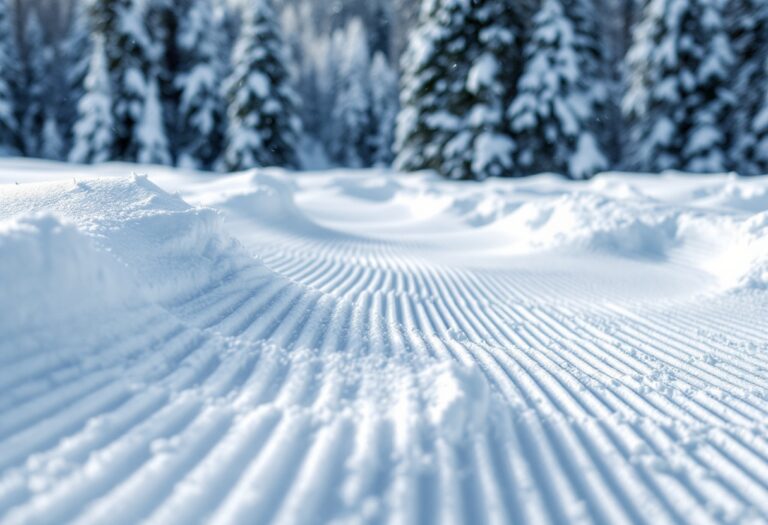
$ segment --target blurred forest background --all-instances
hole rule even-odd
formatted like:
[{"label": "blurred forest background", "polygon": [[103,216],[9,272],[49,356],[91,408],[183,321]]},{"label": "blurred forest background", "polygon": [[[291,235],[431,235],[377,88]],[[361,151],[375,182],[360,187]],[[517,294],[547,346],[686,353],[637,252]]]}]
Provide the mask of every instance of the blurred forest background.
[{"label": "blurred forest background", "polygon": [[606,169],[656,171],[676,169],[698,172],[736,171],[753,175],[768,172],[768,1],[753,0],[334,0],[0,0],[0,154],[95,162],[111,160],[178,165],[197,169],[236,170],[269,165],[300,168],[395,166],[403,170],[433,169],[448,177],[463,179],[526,175],[550,170],[581,179]]}]

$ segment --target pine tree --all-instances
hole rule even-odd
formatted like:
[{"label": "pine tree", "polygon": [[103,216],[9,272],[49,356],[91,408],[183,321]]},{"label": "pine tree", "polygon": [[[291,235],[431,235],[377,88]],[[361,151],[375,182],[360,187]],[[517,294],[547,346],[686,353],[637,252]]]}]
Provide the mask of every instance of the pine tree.
[{"label": "pine tree", "polygon": [[655,172],[667,169],[678,169],[696,172],[717,172],[728,168],[729,138],[723,125],[732,108],[733,100],[729,86],[733,55],[723,16],[722,0],[650,0],[635,33],[635,41],[628,55],[630,70],[630,87],[624,102],[625,111],[632,124],[631,138],[634,168]]},{"label": "pine tree", "polygon": [[425,2],[415,2],[411,0],[392,0],[395,13],[395,20],[393,24],[393,38],[392,47],[393,51],[392,56],[401,56],[406,48],[410,36],[415,24],[418,20],[421,6]]},{"label": "pine tree", "polygon": [[385,55],[381,52],[377,52],[373,59],[370,72],[370,81],[372,101],[372,111],[374,127],[374,134],[372,142],[373,148],[373,166],[390,166],[394,159],[394,135],[396,119],[399,107],[398,97],[399,93],[397,75],[388,62]]},{"label": "pine tree", "polygon": [[11,22],[11,16],[8,0],[0,0],[0,156],[17,154],[18,122],[16,118],[15,96],[13,82],[18,73],[16,67],[18,57],[14,35]]},{"label": "pine tree", "polygon": [[139,126],[145,114],[146,97],[149,91],[149,80],[155,76],[154,68],[157,57],[157,48],[151,40],[146,28],[146,16],[145,5],[131,0],[93,0],[91,7],[92,26],[96,35],[102,38],[111,89],[112,110],[115,132],[110,158],[114,160],[136,161],[145,138],[139,130]]},{"label": "pine tree", "polygon": [[185,18],[197,0],[142,0],[142,17],[151,46],[148,52],[151,65],[146,78],[154,78],[157,84],[162,115],[162,125],[166,135],[163,139],[172,158],[175,158],[178,147],[176,139],[179,133],[179,125],[178,118],[181,93],[177,80],[181,73],[179,51],[177,47],[179,21]]},{"label": "pine tree", "polygon": [[57,118],[64,149],[68,151],[72,148],[74,140],[74,129],[78,116],[78,105],[85,92],[85,79],[88,73],[91,54],[91,47],[90,33],[85,3],[81,0],[75,4],[71,22],[69,28],[61,45],[59,57],[63,65],[62,84],[63,88],[60,95],[57,99]]},{"label": "pine tree", "polygon": [[632,31],[642,7],[647,0],[592,0],[593,13],[587,13],[599,28],[601,54],[605,63],[605,73],[607,85],[607,94],[605,109],[601,111],[598,136],[608,159],[609,167],[621,167],[625,162],[624,150],[627,145],[627,123],[622,112],[621,102],[628,85],[626,56],[632,42]]},{"label": "pine tree", "polygon": [[316,73],[317,77],[317,111],[316,118],[313,122],[319,138],[329,156],[336,139],[335,126],[328,125],[334,120],[333,114],[336,109],[336,104],[340,83],[340,69],[338,57],[343,53],[346,40],[346,31],[343,27],[327,35],[320,36],[315,46],[315,53],[317,57]]},{"label": "pine tree", "polygon": [[[744,149],[740,152],[743,154],[741,168],[743,174],[750,175],[768,174],[768,90],[758,89],[759,96],[754,107],[754,113],[750,114],[750,118],[745,120],[746,125],[743,132],[742,145]],[[762,81],[760,85],[765,86],[768,81],[768,57],[763,53],[761,62],[760,77]]]},{"label": "pine tree", "polygon": [[268,0],[257,0],[246,5],[241,34],[233,52],[234,69],[227,82],[229,126],[227,132],[227,144],[224,161],[229,170],[240,170],[260,166],[279,166],[293,168],[298,166],[296,147],[298,141],[300,124],[297,118],[295,96],[289,84],[289,75],[284,63],[284,48],[274,12]]},{"label": "pine tree", "polygon": [[370,53],[363,23],[358,19],[353,19],[349,24],[344,36],[344,45],[338,58],[341,63],[339,72],[335,103],[332,115],[332,127],[333,139],[330,145],[330,153],[333,160],[343,166],[358,168],[369,166],[373,163],[374,152],[373,135],[374,125],[372,111],[370,76]]},{"label": "pine tree", "polygon": [[48,111],[47,105],[52,90],[48,84],[48,80],[53,62],[51,58],[51,51],[46,45],[42,26],[37,15],[33,11],[26,22],[24,42],[25,46],[25,54],[23,84],[23,98],[21,118],[21,131],[22,149],[25,155],[31,157],[41,157],[44,146],[42,133]]},{"label": "pine tree", "polygon": [[768,152],[764,151],[768,134],[768,101],[765,90],[755,87],[768,85],[768,20],[768,3],[763,0],[734,0],[729,7],[731,39],[733,43],[735,62],[732,88],[737,101],[729,121],[733,144],[731,151],[732,167],[742,173],[749,175],[768,173]]},{"label": "pine tree", "polygon": [[224,73],[224,69],[219,59],[220,47],[226,45],[220,35],[220,28],[216,25],[211,0],[195,0],[180,20],[176,46],[178,51],[180,72],[176,79],[176,86],[180,93],[177,122],[178,164],[185,167],[200,169],[213,169],[223,148],[225,115],[225,106],[220,86]]},{"label": "pine tree", "polygon": [[514,98],[516,82],[522,69],[521,48],[529,6],[526,2],[507,0],[432,0],[423,3],[418,28],[403,59],[402,107],[398,120],[396,148],[398,152],[396,163],[399,168],[407,171],[433,169],[445,176],[460,179],[475,179],[512,174],[512,157],[515,147],[504,111]]},{"label": "pine tree", "polygon": [[113,105],[111,85],[103,36],[98,35],[93,46],[88,74],[85,80],[85,94],[79,102],[79,118],[75,126],[73,146],[69,156],[70,161],[82,163],[95,163],[107,161],[112,158],[117,138],[114,131],[114,122],[112,113]]},{"label": "pine tree", "polygon": [[42,131],[42,148],[39,155],[43,158],[53,160],[63,160],[64,144],[58,127],[57,118],[51,111],[46,115]]},{"label": "pine tree", "polygon": [[171,157],[164,127],[162,106],[157,79],[151,78],[145,96],[141,118],[135,127],[138,150],[137,155],[137,162],[147,164],[162,164],[167,165],[171,164]]},{"label": "pine tree", "polygon": [[518,170],[525,174],[545,172],[559,172],[574,178],[585,178],[608,166],[594,129],[607,95],[605,80],[600,74],[603,69],[595,26],[589,21],[595,10],[589,8],[590,0],[571,0],[566,7],[558,0],[544,0],[534,18],[531,36],[525,48],[525,70],[518,84],[518,95],[508,111],[517,146],[515,157]]}]

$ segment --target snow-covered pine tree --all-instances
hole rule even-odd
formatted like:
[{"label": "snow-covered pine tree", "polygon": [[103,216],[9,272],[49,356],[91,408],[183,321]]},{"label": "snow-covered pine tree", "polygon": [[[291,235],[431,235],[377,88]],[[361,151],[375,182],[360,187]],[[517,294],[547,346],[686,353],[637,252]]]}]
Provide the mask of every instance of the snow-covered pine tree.
[{"label": "snow-covered pine tree", "polygon": [[733,106],[733,97],[729,86],[733,57],[730,40],[723,17],[723,0],[650,0],[635,31],[635,40],[628,54],[630,70],[630,86],[624,101],[624,109],[631,123],[631,167],[655,172],[667,169],[678,169],[696,172],[716,172],[728,169],[729,138],[724,125]]},{"label": "snow-covered pine tree", "polygon": [[79,117],[75,125],[73,145],[69,157],[69,161],[83,163],[95,163],[107,161],[113,158],[117,138],[115,134],[114,122],[112,113],[113,107],[111,84],[103,35],[97,35],[93,44],[89,69],[85,82],[85,93],[79,102]]},{"label": "snow-covered pine tree", "polygon": [[161,164],[168,165],[172,162],[163,121],[163,109],[157,79],[151,78],[145,94],[142,116],[135,128],[135,134],[138,148],[137,155],[137,162],[145,164]]},{"label": "snow-covered pine tree", "polygon": [[142,0],[142,16],[151,45],[149,52],[151,67],[147,77],[156,79],[162,112],[162,123],[165,130],[165,136],[163,140],[167,145],[172,158],[175,158],[178,147],[176,139],[179,133],[178,113],[181,93],[177,81],[180,74],[179,53],[177,47],[178,24],[187,14],[197,0]]},{"label": "snow-covered pine tree", "polygon": [[57,117],[64,149],[69,152],[73,146],[74,136],[74,129],[78,116],[78,105],[85,92],[85,79],[88,73],[91,50],[91,43],[89,25],[84,0],[75,3],[71,21],[67,32],[60,46],[60,59],[63,64],[63,87],[61,95],[57,100]]},{"label": "snow-covered pine tree", "polygon": [[63,160],[64,146],[62,137],[60,133],[56,116],[50,109],[47,115],[46,115],[42,131],[42,148],[39,155],[43,158],[53,160]]},{"label": "snow-covered pine tree", "polygon": [[227,0],[216,0],[215,10],[217,18],[217,25],[223,29],[222,38],[228,43],[224,49],[229,51],[226,57],[228,63],[232,56],[232,51],[241,32],[242,20],[242,14],[241,5]]},{"label": "snow-covered pine tree", "polygon": [[422,4],[419,25],[404,56],[401,102],[402,108],[398,118],[396,147],[397,153],[396,165],[403,170],[433,169],[445,176],[460,179],[479,179],[512,174],[514,145],[505,112],[514,97],[516,84],[522,68],[522,39],[530,8],[526,1],[498,0],[428,0]]},{"label": "snow-covered pine tree", "polygon": [[589,15],[599,28],[601,53],[606,65],[607,96],[606,107],[601,117],[599,137],[609,160],[610,167],[621,166],[624,161],[623,153],[627,142],[627,123],[622,112],[621,102],[627,87],[627,71],[626,56],[632,41],[632,29],[645,0],[592,0],[595,12]]},{"label": "snow-covered pine tree", "polygon": [[372,119],[375,126],[373,140],[373,166],[390,166],[394,158],[394,138],[395,126],[399,105],[399,90],[397,74],[391,66],[383,52],[377,52],[373,59],[370,72],[370,81],[372,101]]},{"label": "snow-covered pine tree", "polygon": [[338,58],[342,53],[346,40],[346,32],[344,28],[340,28],[327,35],[320,35],[314,49],[314,53],[316,57],[317,99],[317,110],[314,122],[309,122],[316,125],[309,129],[316,132],[327,153],[331,151],[335,136],[334,126],[329,125],[333,120],[333,113],[335,109],[339,83],[339,71],[340,67]]},{"label": "snow-covered pine tree", "polygon": [[23,68],[24,72],[22,84],[23,88],[22,110],[20,116],[22,150],[27,157],[40,157],[44,148],[42,133],[48,111],[47,107],[52,91],[48,83],[52,62],[50,54],[52,51],[46,46],[44,32],[39,18],[33,10],[27,19],[24,32],[24,42],[25,58]]},{"label": "snow-covered pine tree", "polygon": [[13,83],[18,74],[17,68],[18,58],[14,33],[12,27],[9,0],[0,0],[0,156],[11,155],[18,153],[18,122],[16,116],[15,92]]},{"label": "snow-covered pine tree", "polygon": [[219,57],[220,47],[226,45],[221,36],[221,30],[216,23],[211,0],[193,0],[179,22],[176,46],[179,59],[179,73],[176,79],[176,86],[180,93],[177,121],[177,163],[185,168],[210,169],[214,168],[223,148],[225,117],[225,103],[220,85],[225,72]]},{"label": "snow-covered pine tree", "polygon": [[[741,173],[745,175],[757,175],[768,174],[768,90],[759,88],[757,100],[748,106],[754,108],[754,112],[742,121],[745,126],[742,130],[741,157],[742,162],[740,165]],[[757,85],[765,86],[768,81],[768,57],[764,53],[761,57],[760,79],[762,83]]]},{"label": "snow-covered pine tree", "polygon": [[290,5],[283,9],[281,23],[290,55],[288,63],[293,84],[300,100],[309,102],[300,104],[298,108],[303,129],[304,139],[309,139],[318,148],[322,133],[330,120],[330,110],[332,104],[326,105],[324,101],[326,94],[321,91],[321,64],[324,60],[328,40],[327,35],[317,33],[311,11],[312,6],[308,3],[302,3],[297,6]]},{"label": "snow-covered pine tree", "polygon": [[411,33],[418,20],[421,5],[424,2],[415,2],[411,0],[392,0],[394,15],[392,26],[393,31],[392,40],[392,56],[401,56],[406,48]]},{"label": "snow-covered pine tree", "polygon": [[765,88],[757,90],[756,86],[768,86],[768,15],[768,3],[764,0],[733,0],[729,6],[728,15],[735,57],[734,71],[732,88],[738,102],[730,116],[729,125],[732,137],[731,160],[731,167],[746,175],[768,173],[768,152],[765,147],[768,142],[768,101]]},{"label": "snow-covered pine tree", "polygon": [[579,179],[588,177],[607,167],[607,161],[595,130],[601,112],[605,107],[607,90],[595,24],[591,21],[595,11],[590,0],[543,0],[539,10],[534,17],[530,38],[525,47],[525,68],[518,84],[518,93],[508,112],[517,147],[515,156],[517,168],[523,175],[544,172],[557,172]]},{"label": "snow-covered pine tree", "polygon": [[260,166],[298,167],[297,147],[300,130],[300,123],[297,115],[295,95],[289,83],[289,75],[284,63],[284,46],[279,27],[269,0],[256,0],[245,4],[242,29],[233,53],[234,70],[227,80],[228,117],[227,142],[224,161],[227,168],[234,171]]},{"label": "snow-covered pine tree", "polygon": [[[146,112],[144,108],[151,78],[155,75],[154,67],[157,54],[156,47],[151,40],[146,28],[146,13],[144,3],[133,0],[92,0],[90,8],[93,31],[103,39],[105,56],[110,78],[115,135],[110,158],[114,160],[135,161],[139,158],[139,149],[146,145],[146,139],[140,131],[142,120]],[[164,133],[163,125],[158,132]]]},{"label": "snow-covered pine tree", "polygon": [[358,168],[370,166],[373,162],[374,150],[373,138],[375,127],[372,114],[370,58],[367,35],[361,20],[357,18],[350,20],[344,35],[344,45],[338,58],[340,64],[337,83],[336,98],[331,121],[332,137],[329,152],[333,161],[343,166]]}]

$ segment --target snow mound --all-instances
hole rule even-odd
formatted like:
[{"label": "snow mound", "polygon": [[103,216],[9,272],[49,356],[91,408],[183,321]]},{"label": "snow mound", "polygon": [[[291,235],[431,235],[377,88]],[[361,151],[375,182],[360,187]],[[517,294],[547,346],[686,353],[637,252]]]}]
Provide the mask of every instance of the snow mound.
[{"label": "snow mound", "polygon": [[619,174],[620,180],[602,177],[597,177],[588,182],[595,193],[606,195],[610,197],[621,199],[643,199],[647,197],[637,185],[624,181],[625,175]]},{"label": "snow mound", "polygon": [[427,418],[437,435],[451,442],[457,442],[483,429],[489,413],[490,391],[487,384],[478,368],[462,366],[453,362],[444,362],[426,369],[422,374],[423,383],[428,385],[427,394]]},{"label": "snow mound", "polygon": [[710,265],[710,270],[718,275],[726,288],[736,291],[745,290],[768,290],[768,212],[763,212],[752,216],[728,235],[729,241]]},{"label": "snow mound", "polygon": [[676,242],[680,212],[647,200],[622,200],[591,193],[575,193],[556,198],[539,201],[529,201],[519,206],[505,205],[513,210],[508,216],[493,223],[494,228],[505,230],[521,245],[532,251],[566,247],[586,249],[621,255],[648,257],[663,257],[668,249]]},{"label": "snow mound", "polygon": [[357,177],[353,178],[340,179],[337,184],[338,187],[343,194],[359,199],[374,202],[385,202],[393,200],[402,190],[403,186],[399,183],[391,178],[364,178]]},{"label": "snow mound", "polygon": [[756,213],[768,210],[768,187],[756,183],[750,180],[746,181],[734,178],[730,178],[727,182],[715,186],[709,191],[704,192],[704,196],[700,196],[696,203],[700,206],[727,208],[747,212]]},{"label": "snow mound", "polygon": [[275,177],[262,173],[258,173],[252,177],[249,188],[243,192],[227,196],[219,205],[227,210],[255,219],[264,224],[281,228],[301,225],[305,226],[311,222],[299,209],[294,200],[294,189],[290,184]]},{"label": "snow mound", "polygon": [[257,173],[242,187],[234,191],[225,192],[206,201],[207,204],[223,210],[227,213],[242,216],[258,222],[276,227],[300,227],[305,226],[311,222],[299,209],[294,200],[295,189],[289,183],[267,174]]},{"label": "snow mound", "polygon": [[743,246],[749,262],[747,269],[740,278],[738,284],[739,288],[762,289],[768,289],[768,211],[754,216],[746,222],[742,229],[743,235]]},{"label": "snow mound", "polygon": [[449,196],[422,183],[415,177],[411,180],[404,180],[396,175],[384,173],[376,177],[363,178],[357,177],[350,177],[341,179],[333,185],[340,195],[363,201],[362,205],[375,205],[382,217],[391,216],[399,216],[405,221],[423,221],[434,217],[438,217],[453,205],[454,199]]},{"label": "snow mound", "polygon": [[345,237],[337,232],[326,228],[312,220],[300,209],[295,200],[296,186],[280,177],[262,172],[258,172],[250,178],[245,185],[233,191],[226,191],[206,199],[205,204],[221,210],[228,216],[249,221],[274,231],[302,236],[316,236],[320,238]]},{"label": "snow mound", "polygon": [[92,239],[74,227],[49,214],[39,214],[0,222],[0,282],[4,283],[0,306],[3,314],[0,318],[0,333],[7,333],[20,327],[78,314],[95,306],[115,306],[127,301],[132,295],[115,260],[96,246]]},{"label": "snow mound", "polygon": [[212,209],[193,208],[181,199],[162,190],[144,177],[49,183],[7,187],[0,192],[0,220],[44,211],[67,223],[89,238],[95,247],[121,264],[128,280],[150,300],[169,301],[188,295],[212,282],[217,282],[246,263],[247,259],[237,243],[221,232],[221,215]]},{"label": "snow mound", "polygon": [[482,193],[475,193],[469,195],[455,198],[449,209],[450,212],[461,217],[469,225],[475,227],[480,227],[489,225],[511,214],[520,207],[522,203],[503,195],[492,193],[483,195]]}]

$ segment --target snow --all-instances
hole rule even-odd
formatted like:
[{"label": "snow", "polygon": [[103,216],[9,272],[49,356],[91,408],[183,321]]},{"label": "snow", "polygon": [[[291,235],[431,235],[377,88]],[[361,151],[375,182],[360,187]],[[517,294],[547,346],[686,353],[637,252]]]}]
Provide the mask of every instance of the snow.
[{"label": "snow", "polygon": [[599,147],[595,138],[591,133],[583,133],[579,135],[578,142],[573,156],[569,162],[569,170],[573,175],[577,179],[590,176],[595,166],[605,167],[609,164]]},{"label": "snow", "polygon": [[490,53],[483,53],[477,60],[470,70],[467,79],[467,88],[470,92],[475,94],[479,93],[482,88],[486,86],[492,86],[498,73],[498,64],[494,56]]},{"label": "snow", "polygon": [[[78,231],[74,225],[64,223],[52,214],[32,214],[16,219],[7,219],[0,224],[0,273],[3,277],[3,315],[0,319],[0,333],[7,334],[16,330],[18,326],[41,325],[61,321],[63,313],[69,313],[92,297],[81,297],[82,290],[102,291],[97,295],[107,302],[117,302],[129,296],[120,282],[118,265],[95,247],[92,240]],[[30,296],[37,298],[34,302],[29,300]]]},{"label": "snow", "polygon": [[[3,218],[10,220],[26,212],[54,214],[55,220],[62,220],[114,258],[116,263],[125,266],[122,277],[132,283],[132,290],[141,290],[159,300],[169,300],[186,290],[197,290],[211,279],[220,278],[235,267],[232,250],[223,248],[234,241],[217,235],[221,218],[214,210],[191,207],[179,198],[166,193],[143,177],[135,176],[127,179],[75,180],[56,182],[16,185],[7,188],[0,197]],[[59,265],[55,252],[50,257]],[[92,273],[100,272],[100,268],[91,268]]]},{"label": "snow", "polygon": [[[477,173],[487,173],[488,166],[497,161],[501,166],[508,167],[511,165],[512,161],[511,157],[515,147],[514,143],[509,137],[499,134],[484,132],[477,136],[474,146],[473,165],[473,171]],[[498,173],[494,175],[500,176],[504,173]]]},{"label": "snow", "polygon": [[137,157],[140,163],[171,164],[171,159],[167,139],[163,130],[162,108],[159,96],[159,90],[156,79],[152,79],[147,90],[141,120],[136,126],[136,136],[139,149]]},{"label": "snow", "polygon": [[320,522],[467,523],[760,523],[768,520],[768,180],[721,175],[604,173],[589,181],[569,181],[553,175],[478,183],[445,181],[427,173],[404,176],[382,170],[293,173],[273,169],[221,175],[146,165],[108,164],[90,167],[5,158],[0,168],[0,523],[316,523]]}]

